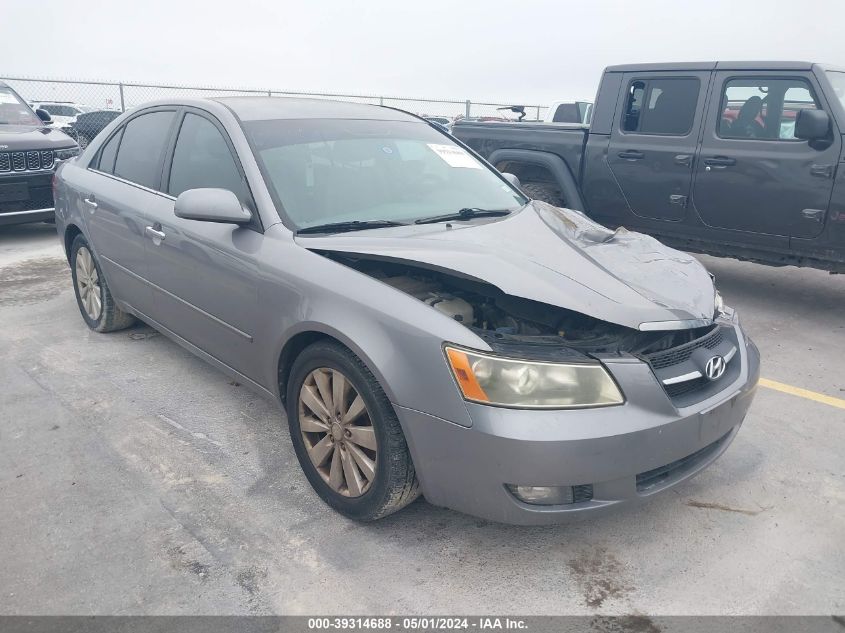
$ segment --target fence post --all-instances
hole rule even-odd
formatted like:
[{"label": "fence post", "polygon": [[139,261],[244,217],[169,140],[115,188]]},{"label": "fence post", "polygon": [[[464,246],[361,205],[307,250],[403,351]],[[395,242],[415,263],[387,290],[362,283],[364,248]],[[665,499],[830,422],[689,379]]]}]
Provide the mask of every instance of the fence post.
[{"label": "fence post", "polygon": [[379,105],[382,106],[384,105],[384,98],[385,97],[381,96],[379,98]]},{"label": "fence post", "polygon": [[537,106],[537,120],[540,121],[540,106]]},{"label": "fence post", "polygon": [[471,102],[470,100],[466,100],[465,105],[465,115],[468,119],[470,117],[471,107]]},{"label": "fence post", "polygon": [[119,83],[119,90],[120,102],[121,112],[125,112],[124,91],[124,87],[122,83]]},{"label": "fence post", "polygon": [[270,90],[267,91],[267,96],[270,97],[272,97],[272,91]]}]

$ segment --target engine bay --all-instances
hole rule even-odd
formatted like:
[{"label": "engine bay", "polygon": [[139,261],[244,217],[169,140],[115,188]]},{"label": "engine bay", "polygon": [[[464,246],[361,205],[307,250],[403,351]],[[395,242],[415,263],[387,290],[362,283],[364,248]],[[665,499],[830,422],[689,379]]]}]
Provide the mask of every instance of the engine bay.
[{"label": "engine bay", "polygon": [[368,275],[413,297],[472,330],[492,346],[501,349],[530,347],[534,355],[560,357],[553,351],[565,349],[584,354],[649,354],[677,346],[702,336],[710,327],[687,330],[644,332],[593,318],[587,315],[543,303],[506,294],[492,284],[429,268],[392,261],[370,259],[348,254],[323,252],[326,256]]}]

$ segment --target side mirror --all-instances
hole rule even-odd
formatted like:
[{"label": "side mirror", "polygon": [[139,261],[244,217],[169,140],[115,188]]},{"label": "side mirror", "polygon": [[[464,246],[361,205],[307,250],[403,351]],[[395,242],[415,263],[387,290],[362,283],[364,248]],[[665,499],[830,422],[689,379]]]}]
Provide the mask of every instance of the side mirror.
[{"label": "side mirror", "polygon": [[517,176],[511,173],[506,172],[502,172],[501,174],[503,178],[509,182],[514,187],[521,190],[521,183]]},{"label": "side mirror", "polygon": [[830,128],[830,120],[829,116],[825,111],[813,109],[799,110],[796,120],[794,134],[796,138],[811,141],[824,139],[828,137]]},{"label": "side mirror", "polygon": [[52,123],[52,118],[48,111],[40,108],[35,110],[36,114],[42,122],[47,123]]},{"label": "side mirror", "polygon": [[175,215],[180,218],[206,222],[227,223],[242,225],[248,223],[251,219],[251,213],[244,208],[234,193],[226,189],[210,188],[199,188],[183,191],[176,200],[174,210]]}]

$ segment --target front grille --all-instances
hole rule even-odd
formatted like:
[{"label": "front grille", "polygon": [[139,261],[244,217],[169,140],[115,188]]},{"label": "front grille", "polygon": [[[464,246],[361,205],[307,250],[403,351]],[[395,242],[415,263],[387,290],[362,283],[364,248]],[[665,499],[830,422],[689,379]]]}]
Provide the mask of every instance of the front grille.
[{"label": "front grille", "polygon": [[704,347],[710,349],[717,347],[723,340],[722,328],[717,326],[707,334],[695,340],[676,347],[651,354],[645,355],[645,359],[649,362],[653,369],[660,369],[679,364],[689,359],[695,350]]},{"label": "front grille", "polygon": [[672,399],[690,393],[694,392],[708,385],[710,380],[702,377],[673,384],[663,385],[666,392]]},{"label": "front grille", "polygon": [[[640,356],[650,365],[660,384],[676,406],[685,407],[712,395],[737,378],[741,364],[737,348],[738,344],[731,328],[715,325],[708,332],[696,339],[669,349]],[[726,354],[733,347],[736,354],[731,360],[723,377],[716,381],[709,380],[702,376],[672,384],[665,384],[664,380],[677,377],[696,370],[703,373],[704,368],[702,356],[706,361],[708,349],[714,354]]]},{"label": "front grille", "polygon": [[721,447],[727,439],[731,432],[729,432],[722,437],[692,454],[660,467],[636,475],[636,487],[638,492],[645,492],[672,482],[692,471],[700,464],[718,452]]},{"label": "front grille", "polygon": [[31,171],[44,170],[52,168],[54,161],[54,152],[51,150],[32,150],[28,151],[0,152],[0,172],[23,171]]}]

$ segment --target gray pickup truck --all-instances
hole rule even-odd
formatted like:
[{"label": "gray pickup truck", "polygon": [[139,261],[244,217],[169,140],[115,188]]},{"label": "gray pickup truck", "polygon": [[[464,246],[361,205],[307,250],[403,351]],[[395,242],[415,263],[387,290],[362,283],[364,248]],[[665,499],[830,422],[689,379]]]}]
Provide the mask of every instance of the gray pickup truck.
[{"label": "gray pickup truck", "polygon": [[845,70],[801,62],[711,62],[608,66],[601,80],[590,126],[547,123],[457,122],[451,132],[501,171],[517,175],[529,196],[582,211],[609,227],[623,226],[657,236],[664,242],[686,250],[750,260],[773,265],[798,265],[845,273]]}]

